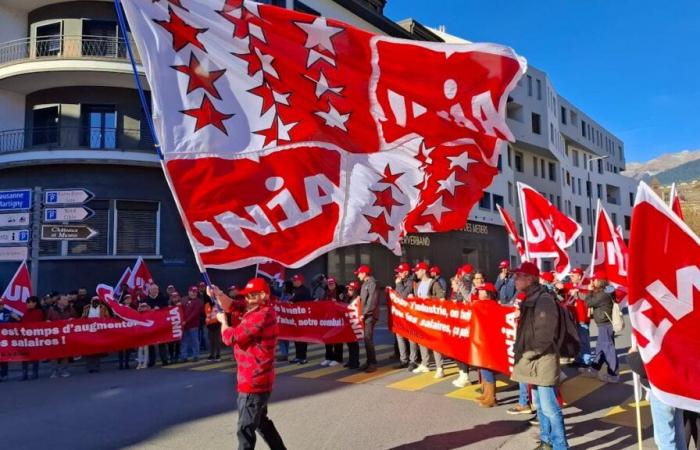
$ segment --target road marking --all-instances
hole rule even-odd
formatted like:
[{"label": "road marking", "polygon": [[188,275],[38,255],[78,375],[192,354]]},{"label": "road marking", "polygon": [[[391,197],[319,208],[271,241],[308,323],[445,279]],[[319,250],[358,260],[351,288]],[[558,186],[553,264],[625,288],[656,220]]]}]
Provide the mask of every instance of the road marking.
[{"label": "road marking", "polygon": [[579,375],[574,377],[568,378],[561,384],[560,391],[562,396],[566,404],[570,405],[605,385],[605,383],[595,378],[587,377]]},{"label": "road marking", "polygon": [[[479,384],[472,384],[472,385],[452,391],[445,395],[447,397],[463,400],[471,400],[476,401],[476,399],[480,394],[477,390],[482,386]],[[496,389],[501,388],[509,386],[509,383],[499,380],[497,380],[496,385]]]},{"label": "road marking", "polygon": [[170,364],[162,368],[167,369],[177,369],[188,368],[201,365],[205,363],[207,361],[203,360],[198,360],[200,361],[192,362],[187,362]]},{"label": "road marking", "polygon": [[191,370],[198,371],[205,371],[212,370],[229,367],[233,366],[236,362],[232,360],[228,360],[226,361],[218,362],[191,368]]},{"label": "road marking", "polygon": [[[634,395],[623,402],[621,404],[610,409],[600,420],[607,423],[634,428],[636,425],[636,416]],[[646,428],[652,425],[651,413],[648,401],[643,400],[639,402],[640,407],[642,428]]]},{"label": "road marking", "polygon": [[[349,369],[345,367],[341,364],[336,366],[330,367],[324,367],[299,374],[293,376],[301,378],[314,379],[319,378],[324,376],[336,373]],[[389,351],[393,351],[393,345],[378,345],[375,349],[378,356],[380,356],[389,353]],[[360,355],[361,360],[365,356],[363,351]]]},{"label": "road marking", "polygon": [[337,380],[337,381],[347,383],[352,383],[357,384],[366,383],[400,371],[405,371],[405,369],[395,369],[391,366],[388,365],[386,366],[377,367],[377,371],[369,373],[362,372],[344,377]]},{"label": "road marking", "polygon": [[417,391],[438,383],[445,381],[458,373],[458,369],[455,367],[445,369],[445,377],[438,379],[434,378],[435,372],[430,372],[412,376],[408,378],[388,385],[389,388],[407,391]]}]

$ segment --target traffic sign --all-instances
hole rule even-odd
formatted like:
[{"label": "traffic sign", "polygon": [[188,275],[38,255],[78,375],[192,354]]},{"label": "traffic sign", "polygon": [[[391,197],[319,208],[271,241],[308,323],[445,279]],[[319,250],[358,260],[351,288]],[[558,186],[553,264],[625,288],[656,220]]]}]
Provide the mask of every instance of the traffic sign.
[{"label": "traffic sign", "polygon": [[46,222],[61,222],[82,221],[91,217],[95,213],[91,209],[81,206],[79,207],[46,208],[45,207],[43,221]]},{"label": "traffic sign", "polygon": [[93,198],[94,196],[90,191],[80,188],[82,189],[64,189],[44,190],[44,205],[59,205],[78,204],[82,204]]},{"label": "traffic sign", "polygon": [[4,230],[0,231],[0,244],[6,244],[15,243],[13,244],[22,243],[28,243],[30,234],[28,229],[14,229],[12,230]]},{"label": "traffic sign", "polygon": [[28,247],[24,246],[9,246],[5,247],[0,247],[0,261],[22,261],[27,259],[28,255]]},{"label": "traffic sign", "polygon": [[41,240],[64,240],[75,241],[88,240],[100,233],[86,225],[41,225]]},{"label": "traffic sign", "polygon": [[12,227],[25,226],[29,224],[30,218],[30,212],[20,212],[18,213],[8,213],[0,214],[0,227]]},{"label": "traffic sign", "polygon": [[18,190],[0,191],[0,211],[30,209],[32,204],[32,189],[22,189]]}]

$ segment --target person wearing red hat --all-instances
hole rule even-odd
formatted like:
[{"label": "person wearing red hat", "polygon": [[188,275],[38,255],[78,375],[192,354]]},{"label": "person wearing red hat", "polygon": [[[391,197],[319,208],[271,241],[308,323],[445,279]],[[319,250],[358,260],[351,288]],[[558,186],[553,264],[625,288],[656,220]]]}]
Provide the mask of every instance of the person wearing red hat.
[{"label": "person wearing red hat", "polygon": [[[342,342],[337,344],[325,344],[325,359],[320,365],[324,367],[333,367],[343,363],[343,346]],[[341,293],[345,290],[337,285],[337,281],[335,277],[330,277],[326,278],[325,277],[326,287],[324,292],[325,298],[320,299],[327,301],[341,301]]]},{"label": "person wearing red hat", "polygon": [[432,266],[429,270],[430,277],[434,279],[438,283],[439,283],[443,290],[443,291],[447,292],[447,282],[444,277],[441,276],[441,270],[439,266]]},{"label": "person wearing red hat", "polygon": [[[304,285],[305,279],[303,275],[299,273],[292,276],[291,280],[292,282],[292,292],[289,301],[293,303],[304,301],[309,301],[313,300],[312,294],[308,287]],[[299,341],[294,341],[295,351],[295,358],[290,361],[291,364],[305,364],[308,362],[307,357],[308,343]]]},{"label": "person wearing red hat", "polygon": [[208,292],[227,310],[238,309],[244,311],[240,323],[234,327],[228,325],[225,312],[218,313],[217,317],[222,327],[222,339],[225,345],[233,347],[238,366],[237,372],[238,410],[239,414],[237,432],[240,449],[254,449],[257,430],[271,449],[286,449],[283,441],[273,422],[268,418],[267,407],[274,383],[275,375],[274,367],[276,343],[278,336],[278,330],[275,309],[269,304],[270,296],[270,287],[263,278],[252,278],[241,292],[245,297],[244,301],[231,299],[214,285]]},{"label": "person wearing red hat", "polygon": [[379,292],[375,278],[372,276],[370,267],[366,265],[362,265],[354,272],[361,284],[360,291],[360,295],[362,311],[362,318],[364,325],[364,339],[367,362],[359,368],[369,373],[376,371],[377,362],[374,341],[374,329],[379,316]]},{"label": "person wearing red hat", "polygon": [[498,291],[498,300],[503,304],[512,304],[516,293],[514,278],[510,270],[510,263],[506,260],[504,260],[499,263],[499,273],[496,280],[495,287]]},{"label": "person wearing red hat", "polygon": [[[187,361],[190,355],[195,362],[199,360],[200,346],[199,332],[200,318],[203,314],[204,310],[203,305],[203,300],[189,292],[187,298],[182,302],[183,320],[183,334],[181,343],[180,360]],[[207,300],[211,300],[207,294]]]},{"label": "person wearing red hat", "polygon": [[[360,351],[359,342],[355,341],[347,342],[349,357],[348,362],[342,366],[352,369],[357,369],[360,367],[359,358]],[[358,298],[360,291],[360,284],[356,281],[352,281],[347,284],[344,292],[341,296],[341,301],[348,304],[352,303],[356,299]]]},{"label": "person wearing red hat", "polygon": [[[471,291],[472,285],[470,273],[472,270],[471,266],[466,271],[464,265],[458,269],[456,274],[451,280],[451,300],[457,302],[471,303]],[[455,361],[459,370],[459,376],[451,383],[456,387],[463,388],[470,384],[469,375],[469,366],[465,363],[461,361]]]},{"label": "person wearing red hat", "polygon": [[[614,333],[612,321],[614,298],[614,289],[610,289],[607,279],[607,274],[603,272],[596,272],[589,286],[589,292],[585,299],[586,305],[592,309],[592,315],[598,329],[598,334],[594,357],[589,368],[582,370],[584,376],[597,377],[603,381],[614,383],[619,382],[618,368],[619,364],[615,347]],[[607,372],[601,371],[603,364],[607,365]]]},{"label": "person wearing red hat", "polygon": [[[414,296],[421,298],[431,298],[444,299],[446,294],[438,282],[429,276],[429,267],[427,263],[419,261],[413,269],[418,281],[414,288]],[[429,349],[425,346],[419,346],[421,355],[421,363],[413,371],[413,373],[430,373],[428,366],[431,352],[434,357],[436,365],[435,379],[444,378],[443,361],[442,355],[438,352]]]},{"label": "person wearing red hat", "polygon": [[[407,368],[410,372],[418,367],[418,356],[419,352],[417,344],[396,333],[395,338],[398,348],[399,364],[394,368],[399,369]],[[413,278],[410,274],[411,268],[409,264],[405,262],[398,265],[394,271],[396,275],[395,282],[395,291],[401,298],[406,299],[413,294]]]}]

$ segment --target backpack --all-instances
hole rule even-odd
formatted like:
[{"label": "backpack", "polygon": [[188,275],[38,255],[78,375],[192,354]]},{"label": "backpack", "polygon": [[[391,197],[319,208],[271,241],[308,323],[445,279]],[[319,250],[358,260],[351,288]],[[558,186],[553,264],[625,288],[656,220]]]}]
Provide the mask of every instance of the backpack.
[{"label": "backpack", "polygon": [[558,302],[556,302],[559,312],[559,322],[558,331],[555,343],[555,347],[557,350],[560,357],[565,358],[575,358],[580,354],[581,344],[579,338],[577,323],[572,313]]},{"label": "backpack", "polygon": [[607,318],[611,322],[613,330],[615,334],[619,334],[623,331],[625,327],[625,323],[623,317],[623,315],[618,303],[613,299],[612,306],[611,317],[606,314]]}]

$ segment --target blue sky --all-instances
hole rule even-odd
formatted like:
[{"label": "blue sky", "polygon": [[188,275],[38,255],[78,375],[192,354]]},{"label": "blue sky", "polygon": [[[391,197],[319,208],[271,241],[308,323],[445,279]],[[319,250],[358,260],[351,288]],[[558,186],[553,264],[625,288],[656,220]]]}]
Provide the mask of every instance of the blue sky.
[{"label": "blue sky", "polygon": [[663,153],[700,149],[700,1],[696,0],[542,0],[535,2],[516,0],[430,0],[388,0],[385,15],[396,21],[410,16],[426,26],[446,25],[448,33],[476,42],[493,42],[511,46],[531,64],[547,72],[558,92],[583,110],[625,142],[628,162],[648,160]]}]

